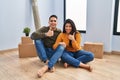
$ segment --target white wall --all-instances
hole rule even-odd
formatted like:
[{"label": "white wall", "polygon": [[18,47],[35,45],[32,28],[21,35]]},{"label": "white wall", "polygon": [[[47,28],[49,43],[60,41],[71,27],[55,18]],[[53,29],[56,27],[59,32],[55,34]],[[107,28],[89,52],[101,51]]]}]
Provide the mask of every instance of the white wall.
[{"label": "white wall", "polygon": [[113,0],[88,0],[88,7],[86,8],[88,8],[87,12],[88,10],[87,14],[88,12],[87,17],[87,30],[86,37],[86,41],[96,42],[100,42],[104,43],[104,50],[107,52],[111,52],[112,48],[111,49],[112,45],[112,34],[111,34],[112,32],[113,24],[110,23],[113,23],[112,18],[113,20],[113,16],[112,12],[113,12],[112,6]]},{"label": "white wall", "polygon": [[[31,33],[35,30],[33,19],[32,10],[32,5],[31,1],[33,0],[1,0],[0,5],[0,50],[4,50],[13,48],[17,48],[19,43],[20,43],[21,36],[24,36],[23,32],[22,32],[24,27],[27,26],[29,26],[31,29],[32,30]],[[39,8],[40,12],[39,12],[41,20],[41,24],[43,25],[47,25],[48,23],[48,16],[52,14],[53,10],[53,2],[52,2],[48,0],[38,0]]]},{"label": "white wall", "polygon": [[112,36],[112,49],[113,51],[117,51],[120,52],[120,36]]},{"label": "white wall", "polygon": [[53,2],[49,0],[37,0],[38,4],[39,13],[41,24],[42,27],[43,25],[46,26],[48,25],[48,19],[50,15],[54,14],[53,9],[54,11],[54,2]]},{"label": "white wall", "polygon": [[31,22],[32,22],[31,18],[31,14],[30,3],[28,0],[2,0],[0,3],[0,50],[12,48],[16,48],[19,42],[20,42],[20,38],[23,34],[22,33],[23,27],[27,26],[31,26]]},{"label": "white wall", "polygon": [[83,40],[86,41],[99,42],[103,42],[104,44],[104,51],[108,52],[115,51],[120,51],[120,36],[117,36],[113,35],[113,29],[114,25],[113,27],[114,16],[114,12],[115,0],[88,0],[88,9],[87,22],[88,20],[87,25],[87,32],[85,36],[86,38]]},{"label": "white wall", "polygon": [[64,11],[63,13],[64,7],[64,3],[63,5],[64,1],[65,0],[54,0],[54,11],[55,13],[58,17],[58,28],[60,28],[62,30],[64,19]]}]

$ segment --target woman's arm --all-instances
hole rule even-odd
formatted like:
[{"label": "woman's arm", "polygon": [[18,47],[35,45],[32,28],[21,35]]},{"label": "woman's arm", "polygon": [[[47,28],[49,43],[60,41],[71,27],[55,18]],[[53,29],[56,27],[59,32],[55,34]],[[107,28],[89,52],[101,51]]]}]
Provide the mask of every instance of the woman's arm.
[{"label": "woman's arm", "polygon": [[57,38],[55,44],[53,45],[53,49],[56,49],[58,46],[62,41],[62,33],[60,33]]}]

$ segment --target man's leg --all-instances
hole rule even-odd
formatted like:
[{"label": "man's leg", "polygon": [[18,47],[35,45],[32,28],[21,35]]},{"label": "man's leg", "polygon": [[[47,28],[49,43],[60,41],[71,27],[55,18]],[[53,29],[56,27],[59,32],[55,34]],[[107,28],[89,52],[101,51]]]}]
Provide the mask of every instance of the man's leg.
[{"label": "man's leg", "polygon": [[46,49],[46,54],[49,61],[50,59],[53,55],[55,51],[51,48],[46,48],[45,51]]},{"label": "man's leg", "polygon": [[45,62],[47,60],[48,60],[46,53],[46,51],[43,43],[41,39],[39,40],[33,40],[35,41],[35,45],[37,52],[38,55],[41,60]]},{"label": "man's leg", "polygon": [[[47,52],[49,51],[49,52],[54,52],[52,53],[54,55],[51,57],[51,55],[50,56],[51,58],[50,59],[48,63],[48,65],[43,66],[38,72],[38,77],[41,77],[46,71],[48,71],[49,69],[52,69],[54,65],[61,56],[63,54],[63,51],[64,51],[64,47],[60,45],[59,45],[55,51],[53,49],[48,48]],[[49,55],[49,53],[47,53]],[[51,53],[50,54],[51,54]]]},{"label": "man's leg", "polygon": [[62,55],[64,51],[65,48],[61,45],[60,44],[54,52],[53,55],[50,59],[48,63],[48,66],[50,69],[53,68],[53,67],[57,61]]}]

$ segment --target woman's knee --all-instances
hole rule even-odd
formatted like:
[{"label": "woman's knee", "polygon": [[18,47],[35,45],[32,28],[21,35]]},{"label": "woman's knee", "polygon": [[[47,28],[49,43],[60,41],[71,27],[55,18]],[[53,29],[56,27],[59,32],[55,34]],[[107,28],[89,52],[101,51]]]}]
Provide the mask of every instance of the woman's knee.
[{"label": "woman's knee", "polygon": [[94,54],[91,52],[89,52],[89,58],[91,62],[94,58]]}]

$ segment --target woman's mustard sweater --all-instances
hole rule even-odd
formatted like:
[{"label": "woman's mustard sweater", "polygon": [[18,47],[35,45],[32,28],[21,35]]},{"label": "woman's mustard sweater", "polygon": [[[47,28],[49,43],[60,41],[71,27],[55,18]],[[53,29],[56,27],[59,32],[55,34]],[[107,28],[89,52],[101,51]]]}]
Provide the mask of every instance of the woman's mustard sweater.
[{"label": "woman's mustard sweater", "polygon": [[75,52],[82,49],[80,45],[81,41],[81,36],[79,32],[78,31],[75,35],[75,41],[72,41],[72,48],[69,44],[69,40],[70,41],[68,38],[68,34],[64,33],[61,33],[59,34],[55,43],[53,46],[53,49],[56,49],[58,46],[60,41],[61,42],[65,42],[66,46],[66,50],[68,51]]}]

